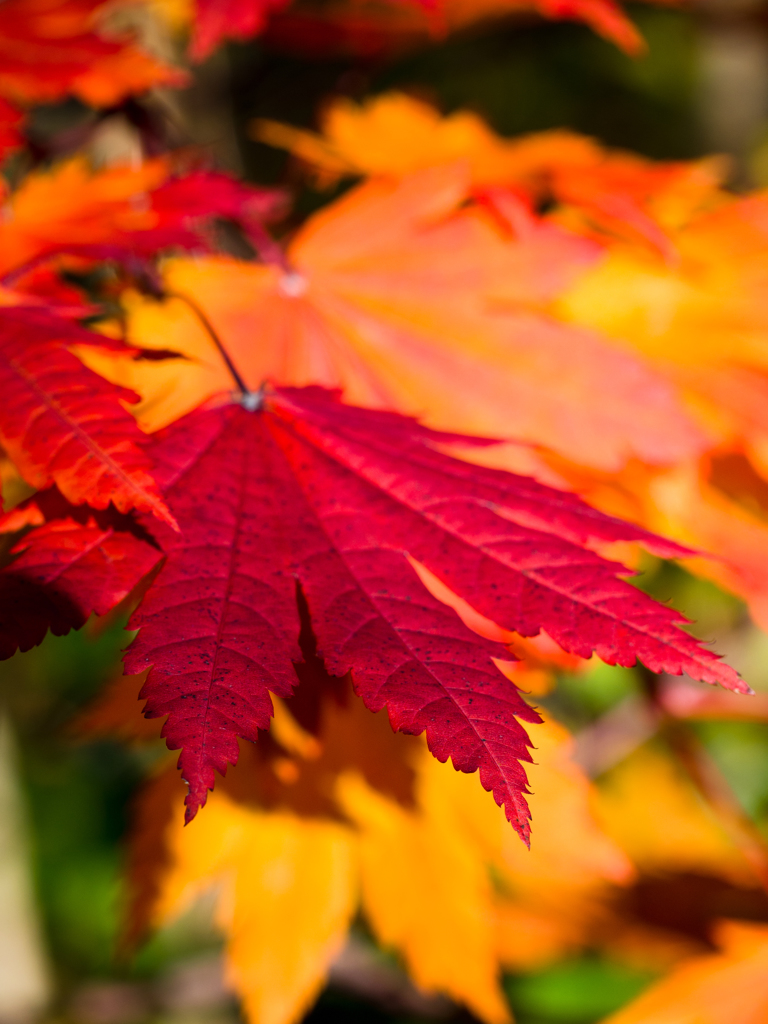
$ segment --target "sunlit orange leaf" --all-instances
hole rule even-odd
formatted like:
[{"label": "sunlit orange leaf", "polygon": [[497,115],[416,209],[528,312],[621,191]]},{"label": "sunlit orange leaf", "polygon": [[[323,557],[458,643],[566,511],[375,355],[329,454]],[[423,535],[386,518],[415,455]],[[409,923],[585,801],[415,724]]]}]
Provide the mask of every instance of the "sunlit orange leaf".
[{"label": "sunlit orange leaf", "polygon": [[169,167],[164,160],[151,161],[139,168],[121,167],[94,173],[84,158],[74,158],[48,170],[30,175],[8,201],[7,212],[0,227],[0,267],[3,272],[24,264],[52,249],[64,244],[90,244],[104,242],[123,232],[145,230],[155,226],[157,220],[147,202],[136,202],[162,183],[168,175]]},{"label": "sunlit orange leaf", "polygon": [[[329,108],[323,138],[268,125],[267,134],[332,174],[362,173],[407,179],[415,169],[465,157],[469,163],[469,187],[504,239],[524,252],[530,239],[555,226],[532,215],[531,198],[557,200],[555,219],[584,240],[601,238],[598,258],[571,263],[569,274],[549,276],[552,290],[542,290],[540,274],[519,278],[517,295],[504,298],[526,308],[546,308],[554,320],[596,330],[614,351],[637,352],[682,393],[686,406],[717,449],[708,460],[677,456],[674,470],[650,471],[648,455],[629,461],[620,478],[590,477],[573,463],[597,463],[571,447],[568,453],[539,417],[517,433],[566,455],[571,465],[549,461],[552,469],[608,512],[633,518],[720,557],[690,566],[747,598],[758,621],[768,621],[766,590],[768,490],[763,483],[768,471],[768,374],[763,342],[766,325],[763,298],[768,276],[766,260],[766,200],[761,194],[736,200],[719,189],[717,167],[709,164],[658,164],[621,154],[607,154],[589,140],[556,132],[509,142],[496,137],[477,116],[460,112],[443,119],[429,106],[395,94],[375,99],[362,108],[344,101]],[[539,368],[537,375],[539,403],[552,396],[557,382]],[[585,358],[585,335],[576,342]],[[541,467],[526,470],[541,475]]]},{"label": "sunlit orange leaf", "polygon": [[715,954],[698,957],[682,963],[666,978],[651,988],[628,1006],[606,1020],[603,1024],[733,1024],[762,1024],[768,1017],[768,926],[734,921],[725,921],[718,926],[714,937],[721,951]]},{"label": "sunlit orange leaf", "polygon": [[[413,806],[414,764],[423,747],[417,738],[394,733],[385,714],[372,715],[352,693],[347,680],[335,679],[323,672],[319,662],[308,652],[308,660],[297,668],[303,679],[295,696],[285,703],[273,697],[275,712],[270,732],[262,735],[257,744],[243,744],[237,769],[230,771],[219,787],[229,799],[249,807],[293,812],[304,817],[343,820],[333,796],[337,776],[342,771],[356,770],[375,788],[405,806]],[[172,762],[143,785],[134,803],[129,848],[129,896],[123,933],[130,944],[145,936],[152,922],[153,910],[164,877],[172,862],[168,833],[186,789]],[[145,677],[124,675],[116,678],[76,720],[72,729],[79,737],[112,737],[140,743],[157,742],[162,734],[160,720],[143,718],[139,693]]]},{"label": "sunlit orange leaf", "polygon": [[155,85],[182,85],[186,78],[181,71],[164,65],[138,48],[130,39],[110,36],[106,19],[113,6],[103,0],[5,0],[0,9],[0,92],[11,99],[23,102],[52,102],[71,94],[94,106],[109,106],[134,93],[141,93]]},{"label": "sunlit orange leaf", "polygon": [[61,301],[62,284],[54,292],[51,281],[43,291],[39,281],[30,280],[33,262],[61,251],[102,259],[119,255],[121,249],[138,256],[151,256],[166,247],[207,248],[197,229],[210,217],[227,217],[247,224],[267,218],[281,203],[280,192],[249,187],[222,173],[199,171],[175,176],[171,159],[166,157],[150,160],[137,167],[122,165],[94,171],[84,157],[76,157],[27,176],[7,201],[0,229],[0,276],[13,272],[13,284],[26,295],[29,291],[43,299]]},{"label": "sunlit orange leaf", "polygon": [[494,133],[477,114],[461,110],[443,118],[432,106],[402,94],[389,92],[360,105],[341,99],[330,106],[322,119],[322,136],[267,120],[254,123],[255,136],[274,145],[289,149],[315,168],[321,183],[342,175],[403,175],[431,166],[460,159],[467,161],[474,190],[504,187],[521,194],[540,201],[554,200],[572,207],[571,220],[583,235],[596,231],[622,235],[649,245],[669,261],[677,257],[670,232],[690,210],[712,202],[713,189],[720,181],[724,169],[718,161],[656,163],[628,153],[606,150],[593,140],[566,130],[555,130],[507,140]]},{"label": "sunlit orange leaf", "polygon": [[[674,389],[636,360],[587,331],[572,333],[542,311],[550,295],[594,257],[591,251],[544,228],[518,240],[504,239],[481,208],[455,209],[465,193],[466,177],[460,165],[426,171],[397,183],[369,182],[312,217],[289,249],[290,269],[236,262],[230,259],[169,261],[164,280],[170,293],[194,298],[215,327],[248,385],[256,389],[265,378],[297,385],[313,381],[343,388],[347,401],[419,414],[432,426],[547,445],[577,461],[607,469],[619,468],[633,453],[651,463],[664,463],[699,452],[705,440],[679,405]],[[89,365],[135,389],[145,399],[136,412],[144,429],[155,430],[210,398],[231,392],[231,378],[194,310],[178,297],[164,303],[136,298],[128,300],[129,338],[136,347],[177,351],[187,360],[143,360],[87,354]]]}]

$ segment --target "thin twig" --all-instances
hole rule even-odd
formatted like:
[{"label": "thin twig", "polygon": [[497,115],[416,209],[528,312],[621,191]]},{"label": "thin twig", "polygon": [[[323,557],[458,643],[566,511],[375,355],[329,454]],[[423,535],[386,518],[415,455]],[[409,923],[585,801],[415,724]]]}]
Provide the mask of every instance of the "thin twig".
[{"label": "thin twig", "polygon": [[741,805],[729,782],[696,733],[686,721],[670,716],[659,699],[659,677],[643,666],[639,666],[647,698],[658,716],[660,736],[666,741],[668,748],[750,866],[761,886],[768,894],[768,842]]},{"label": "thin twig", "polygon": [[726,778],[697,735],[686,722],[668,719],[662,727],[662,734],[671,750],[734,843],[740,850],[764,890],[768,893],[768,846],[765,839],[739,802]]}]

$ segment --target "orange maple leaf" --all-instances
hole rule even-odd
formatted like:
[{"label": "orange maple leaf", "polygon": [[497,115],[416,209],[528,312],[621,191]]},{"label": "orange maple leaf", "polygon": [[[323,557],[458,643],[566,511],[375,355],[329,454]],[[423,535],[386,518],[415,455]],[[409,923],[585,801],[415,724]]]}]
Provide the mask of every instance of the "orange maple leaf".
[{"label": "orange maple leaf", "polygon": [[292,151],[314,168],[322,184],[343,175],[376,175],[399,176],[424,168],[462,159],[468,164],[472,190],[488,200],[513,231],[521,230],[525,209],[518,208],[521,195],[531,203],[562,203],[570,209],[568,221],[583,234],[613,237],[617,232],[633,241],[643,241],[659,251],[666,260],[675,262],[676,254],[669,232],[694,208],[717,200],[716,188],[725,169],[721,161],[655,163],[630,153],[608,151],[590,138],[561,128],[509,140],[496,135],[476,114],[461,110],[443,118],[432,106],[397,92],[370,98],[362,106],[345,99],[334,102],[322,118],[322,136],[263,119],[254,123],[254,135],[263,141]]},{"label": "orange maple leaf", "polygon": [[[646,456],[629,460],[613,476],[584,471],[590,460],[572,452],[567,462],[546,456],[547,467],[527,468],[540,475],[556,470],[562,485],[576,487],[604,510],[632,518],[720,558],[691,561],[689,567],[746,597],[758,622],[768,622],[768,491],[764,488],[768,473],[768,374],[763,341],[768,324],[762,299],[768,278],[765,256],[768,202],[762,193],[735,199],[719,187],[721,169],[715,161],[664,164],[604,150],[589,139],[557,131],[507,141],[495,135],[476,115],[459,112],[442,119],[432,107],[392,93],[369,101],[362,107],[343,101],[329,108],[322,137],[263,123],[258,132],[277,144],[286,145],[326,176],[352,174],[404,180],[418,170],[464,158],[469,170],[469,190],[495,214],[498,231],[514,245],[543,225],[565,227],[573,236],[600,244],[597,258],[576,264],[560,292],[556,279],[546,309],[555,322],[590,328],[611,348],[633,353],[669,381],[707,439],[699,453],[677,458],[665,469],[651,466]],[[563,455],[565,450],[536,425],[527,436]],[[525,204],[543,200],[557,203],[551,215],[539,220]],[[531,302],[535,295],[529,279],[521,284],[519,302]],[[540,373],[536,383],[543,402],[553,383]]]},{"label": "orange maple leaf", "polygon": [[602,342],[590,332],[564,330],[546,311],[549,300],[600,254],[594,246],[556,228],[533,225],[530,234],[515,241],[502,237],[481,207],[456,208],[466,194],[467,176],[460,164],[425,171],[398,182],[372,181],[313,216],[289,247],[287,267],[256,265],[225,258],[169,261],[164,281],[171,298],[165,303],[135,297],[127,300],[130,341],[139,348],[160,348],[184,355],[186,360],[134,360],[129,356],[83,353],[90,366],[134,388],[144,399],[137,411],[142,427],[153,431],[203,402],[231,391],[231,378],[193,307],[198,306],[218,332],[249,386],[256,389],[265,378],[296,385],[313,382],[342,387],[349,402],[419,414],[432,426],[547,445],[577,461],[607,469],[620,468],[631,454],[659,464],[697,455],[705,441],[677,401],[674,389],[632,356]]},{"label": "orange maple leaf", "polygon": [[720,922],[715,932],[715,940],[721,951],[716,954],[698,957],[679,964],[669,976],[644,993],[635,1001],[606,1020],[602,1024],[728,1024],[737,1020],[741,1024],[762,1024],[768,1017],[768,929],[765,925],[731,921]]}]

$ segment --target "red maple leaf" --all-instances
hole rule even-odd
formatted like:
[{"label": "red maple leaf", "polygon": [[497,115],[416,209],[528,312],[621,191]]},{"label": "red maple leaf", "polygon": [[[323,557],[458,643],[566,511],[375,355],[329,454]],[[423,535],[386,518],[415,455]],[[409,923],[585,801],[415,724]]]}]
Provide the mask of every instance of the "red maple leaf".
[{"label": "red maple leaf", "polygon": [[110,5],[103,0],[5,0],[0,6],[0,93],[20,102],[53,102],[71,93],[93,106],[108,106],[119,102],[128,95],[143,92],[155,85],[183,85],[186,80],[182,71],[164,65],[136,47],[130,38],[108,38],[93,29],[109,14]]},{"label": "red maple leaf", "polygon": [[125,530],[119,531],[109,524],[100,525],[90,513],[84,522],[70,517],[56,518],[27,534],[12,550],[17,560],[0,572],[0,658],[8,658],[18,649],[25,651],[42,642],[49,628],[56,636],[82,626],[92,613],[103,615],[125,598],[163,556],[159,550]]},{"label": "red maple leaf", "polygon": [[0,442],[28,484],[41,489],[55,483],[73,505],[86,502],[96,509],[106,508],[111,501],[119,511],[138,510],[151,512],[170,524],[174,522],[150,475],[151,459],[140,445],[144,437],[121,402],[136,401],[132,392],[112,385],[85,367],[66,347],[72,344],[110,344],[108,340],[40,310],[16,307],[0,309],[0,388],[4,397],[0,407]]},{"label": "red maple leaf", "polygon": [[197,61],[203,60],[225,39],[245,40],[255,35],[263,29],[270,14],[286,7],[292,0],[197,0],[197,6],[194,36],[190,48],[190,56]]},{"label": "red maple leaf", "polygon": [[0,97],[0,155],[4,155],[7,151],[17,147],[22,143],[21,126],[24,119],[24,114],[4,98]]},{"label": "red maple leaf", "polygon": [[668,557],[687,550],[587,507],[580,499],[521,477],[460,462],[439,450],[456,437],[430,431],[401,416],[342,405],[333,393],[308,387],[245,396],[254,411],[233,406],[191,414],[159,435],[155,452],[158,479],[182,533],[160,536],[168,560],[129,625],[141,631],[126,655],[127,671],[136,674],[152,666],[143,692],[149,717],[169,716],[162,731],[171,748],[182,748],[179,765],[189,786],[187,816],[192,819],[214,784],[214,773],[237,761],[237,736],[253,740],[270,725],[271,692],[287,698],[297,683],[294,663],[300,662],[297,586],[306,600],[320,655],[333,675],[352,673],[353,686],[372,712],[387,707],[393,728],[411,734],[425,733],[434,756],[480,777],[524,839],[529,835],[525,777],[520,760],[530,760],[527,736],[518,720],[540,720],[490,658],[507,656],[505,648],[470,631],[453,611],[425,589],[411,563],[415,560],[486,617],[527,637],[544,630],[566,650],[588,658],[594,651],[609,664],[633,665],[637,655],[651,668],[747,691],[737,674],[676,625],[682,618],[618,577],[629,571],[586,548],[593,541],[635,540]]}]

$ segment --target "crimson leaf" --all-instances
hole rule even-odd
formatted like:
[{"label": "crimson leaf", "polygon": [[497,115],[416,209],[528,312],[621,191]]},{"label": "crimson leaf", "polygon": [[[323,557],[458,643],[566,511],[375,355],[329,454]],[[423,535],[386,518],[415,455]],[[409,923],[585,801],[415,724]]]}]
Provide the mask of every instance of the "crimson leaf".
[{"label": "crimson leaf", "polygon": [[85,367],[66,347],[77,342],[91,344],[100,337],[51,314],[26,308],[7,308],[0,310],[0,389],[4,397],[0,407],[0,441],[25,479],[35,488],[44,488],[55,482],[64,496],[76,505],[86,502],[96,509],[106,508],[111,501],[123,513],[133,508],[150,512],[170,523],[174,523],[150,475],[151,461],[142,445],[143,435],[120,401],[136,401],[134,394],[111,384]]},{"label": "crimson leaf", "polygon": [[467,465],[441,452],[439,444],[453,440],[399,416],[347,407],[319,387],[270,392],[257,412],[231,406],[191,415],[159,435],[156,452],[157,477],[182,531],[162,537],[168,560],[130,624],[141,631],[125,657],[130,674],[151,668],[143,693],[149,717],[168,716],[163,732],[171,748],[182,748],[179,765],[188,784],[187,815],[191,820],[214,783],[214,773],[237,761],[237,736],[252,740],[270,724],[271,692],[287,698],[297,683],[293,663],[300,661],[296,584],[305,595],[320,654],[331,674],[352,673],[354,687],[372,712],[387,707],[394,728],[414,735],[425,731],[431,752],[463,771],[476,771],[524,839],[529,835],[525,776],[520,760],[530,760],[528,738],[518,720],[538,721],[538,716],[490,659],[506,649],[475,634],[423,587],[406,556],[411,555],[480,611],[506,628],[531,636],[544,628],[566,649],[628,666],[639,654],[649,667],[746,690],[738,675],[676,625],[680,617],[618,577],[628,571],[583,547],[588,540],[638,540],[668,555],[685,550],[590,508],[577,498],[514,475]]}]

